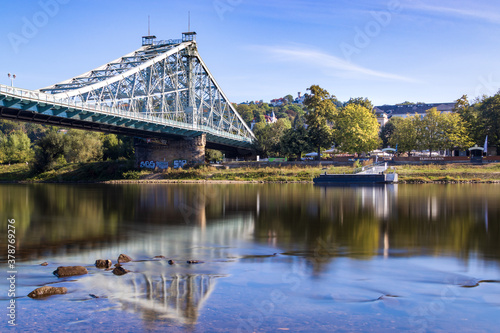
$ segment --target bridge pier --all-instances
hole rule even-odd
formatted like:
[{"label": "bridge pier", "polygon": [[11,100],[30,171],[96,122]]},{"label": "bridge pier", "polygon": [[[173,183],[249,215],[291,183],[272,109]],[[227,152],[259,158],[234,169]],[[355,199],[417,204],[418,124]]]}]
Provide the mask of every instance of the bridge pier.
[{"label": "bridge pier", "polygon": [[157,140],[153,140],[135,139],[134,143],[136,162],[136,166],[142,168],[157,169],[165,169],[169,167],[177,168],[186,165],[204,164],[205,160],[206,134],[202,134],[198,136],[179,139]]}]

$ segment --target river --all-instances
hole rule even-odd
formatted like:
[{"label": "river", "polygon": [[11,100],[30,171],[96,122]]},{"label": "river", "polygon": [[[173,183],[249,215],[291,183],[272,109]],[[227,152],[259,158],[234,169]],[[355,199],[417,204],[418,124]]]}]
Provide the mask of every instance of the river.
[{"label": "river", "polygon": [[[15,276],[15,282],[2,278],[0,283],[1,331],[57,331],[280,332],[349,332],[428,331],[497,332],[500,303],[500,185],[490,184],[446,185],[390,185],[370,187],[319,187],[307,184],[149,184],[106,185],[102,184],[1,184],[0,189],[0,212],[3,237],[0,256],[2,276]],[[121,277],[94,266],[95,259],[112,259],[114,264],[122,252],[135,260],[122,265],[131,272]],[[67,287],[69,293],[36,300],[26,297],[33,289],[46,285]],[[52,274],[57,266],[85,265],[89,274],[59,279]],[[15,227],[15,267],[8,267],[8,229]],[[10,326],[8,312],[15,314],[15,327]],[[14,299],[15,311],[8,309]],[[198,260],[197,264],[188,264],[187,260]],[[15,297],[9,291],[14,286]]]}]

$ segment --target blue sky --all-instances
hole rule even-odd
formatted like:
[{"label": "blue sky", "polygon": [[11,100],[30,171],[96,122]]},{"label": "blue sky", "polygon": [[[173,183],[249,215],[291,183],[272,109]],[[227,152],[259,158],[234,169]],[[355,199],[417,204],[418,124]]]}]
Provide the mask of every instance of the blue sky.
[{"label": "blue sky", "polygon": [[38,1],[2,1],[0,26],[0,83],[9,84],[8,72],[17,74],[15,85],[27,89],[41,88],[85,72],[117,58],[140,47],[142,36],[147,34],[148,14],[151,18],[151,33],[162,39],[179,38],[187,28],[189,10],[191,18],[191,30],[197,31],[198,51],[231,101],[236,103],[261,99],[265,100],[305,91],[311,84],[318,84],[342,101],[355,97],[368,97],[375,105],[390,104],[406,101],[434,103],[452,102],[466,93],[471,99],[484,94],[493,96],[500,88],[500,3],[482,0],[357,0],[280,0],[276,1],[246,0],[105,0],[42,0]]}]

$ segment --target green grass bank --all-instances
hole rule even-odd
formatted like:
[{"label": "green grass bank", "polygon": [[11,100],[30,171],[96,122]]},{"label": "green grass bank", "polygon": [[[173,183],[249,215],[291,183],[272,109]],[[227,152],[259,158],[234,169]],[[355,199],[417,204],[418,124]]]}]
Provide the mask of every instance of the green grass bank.
[{"label": "green grass bank", "polygon": [[[45,173],[34,173],[27,164],[0,165],[0,182],[124,182],[221,182],[312,182],[313,178],[324,172],[333,173],[352,173],[355,168],[347,166],[300,166],[262,167],[244,167],[224,169],[217,169],[211,166],[203,166],[182,170],[175,170],[171,169],[158,172],[135,169],[132,161],[109,161],[103,162],[76,164],[65,164]],[[400,183],[483,183],[500,182],[500,162],[482,165],[457,164],[439,165],[406,165],[396,166],[396,170],[399,175]]]}]

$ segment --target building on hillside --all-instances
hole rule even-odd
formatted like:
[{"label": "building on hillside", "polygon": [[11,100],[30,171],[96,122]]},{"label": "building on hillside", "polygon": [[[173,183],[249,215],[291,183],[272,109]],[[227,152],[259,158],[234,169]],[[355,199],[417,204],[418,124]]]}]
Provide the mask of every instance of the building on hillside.
[{"label": "building on hillside", "polygon": [[305,95],[301,95],[301,92],[298,92],[298,97],[292,102],[295,104],[301,104],[301,105],[303,104],[305,99]]},{"label": "building on hillside", "polygon": [[[420,104],[398,105],[390,105],[376,106],[374,109],[375,114],[377,115],[377,119],[385,114],[389,120],[392,116],[405,118],[409,115],[413,115],[417,113],[421,115],[425,115],[426,111],[432,108],[436,108],[439,112],[444,113],[451,113],[456,103],[433,103],[427,104]],[[379,123],[380,123],[384,120],[380,120]]]},{"label": "building on hillside", "polygon": [[270,106],[275,107],[281,106],[285,104],[286,104],[286,102],[285,98],[279,98],[275,99],[272,99],[269,104]]},{"label": "building on hillside", "polygon": [[[265,120],[267,124],[272,124],[277,122],[277,119],[275,115],[274,110],[271,115],[264,115]],[[256,123],[257,123],[257,119],[256,121],[255,117],[251,124],[251,130],[253,130]]]}]

